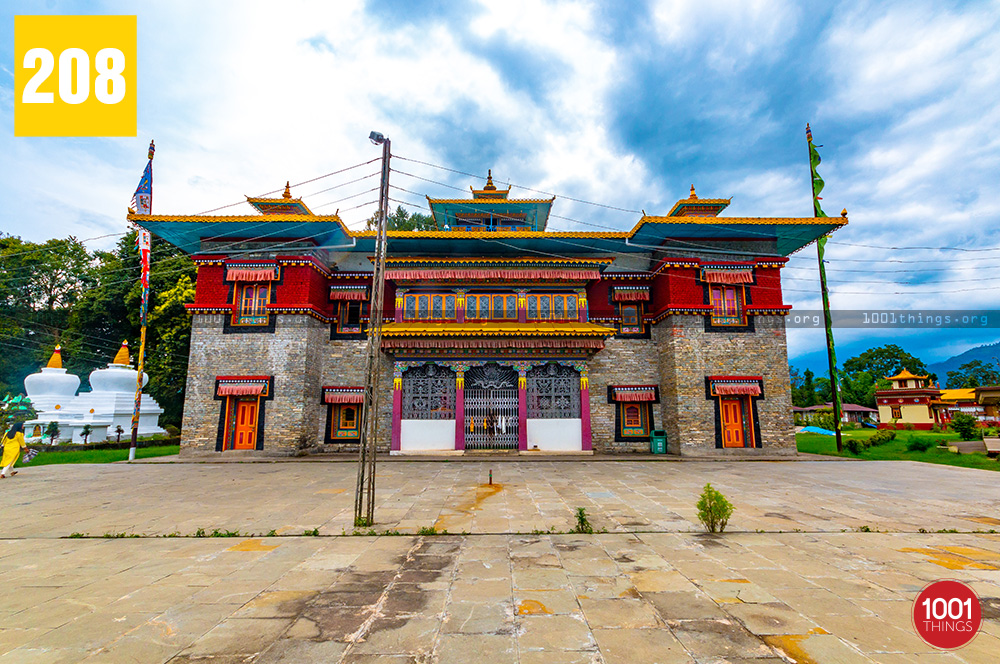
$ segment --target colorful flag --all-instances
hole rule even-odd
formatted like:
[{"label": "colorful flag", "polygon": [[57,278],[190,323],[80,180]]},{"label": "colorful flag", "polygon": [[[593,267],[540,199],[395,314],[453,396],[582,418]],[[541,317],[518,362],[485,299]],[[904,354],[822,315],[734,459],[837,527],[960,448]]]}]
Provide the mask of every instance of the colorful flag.
[{"label": "colorful flag", "polygon": [[134,194],[130,205],[139,214],[146,215],[151,214],[152,206],[152,162],[155,151],[155,146],[153,141],[151,141],[148,153],[149,160]]},{"label": "colorful flag", "polygon": [[821,158],[812,141],[812,134],[809,124],[807,123],[806,133],[809,152],[811,171],[814,208],[814,217],[826,217],[828,216],[822,209],[819,201],[823,199],[819,195],[822,191],[825,185],[824,181],[819,175],[817,171],[817,167],[821,162]]}]

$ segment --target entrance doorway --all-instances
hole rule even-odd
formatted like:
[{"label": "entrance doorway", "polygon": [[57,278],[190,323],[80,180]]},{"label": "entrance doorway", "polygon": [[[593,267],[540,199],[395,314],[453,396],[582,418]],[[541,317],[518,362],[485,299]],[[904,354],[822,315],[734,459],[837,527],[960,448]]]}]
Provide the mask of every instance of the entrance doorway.
[{"label": "entrance doorway", "polygon": [[745,420],[743,410],[743,398],[721,398],[723,447],[745,447]]},{"label": "entrance doorway", "polygon": [[465,409],[465,449],[518,449],[518,375],[514,370],[491,363],[480,367],[471,368],[466,372],[464,397]]},{"label": "entrance doorway", "polygon": [[232,413],[232,425],[229,430],[230,435],[226,449],[247,449],[252,450],[256,448],[256,441],[258,422],[258,410],[259,406],[258,399],[234,398],[235,402]]}]

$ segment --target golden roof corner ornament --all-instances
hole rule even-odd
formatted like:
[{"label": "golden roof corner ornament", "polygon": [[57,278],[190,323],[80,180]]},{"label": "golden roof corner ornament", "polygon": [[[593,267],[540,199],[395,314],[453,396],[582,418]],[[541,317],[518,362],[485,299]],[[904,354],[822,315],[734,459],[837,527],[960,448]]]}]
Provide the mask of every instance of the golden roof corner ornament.
[{"label": "golden roof corner ornament", "polygon": [[690,194],[689,199],[693,200],[698,198],[698,197],[695,190],[695,186],[692,184],[690,188]]},{"label": "golden roof corner ornament", "polygon": [[61,345],[56,345],[54,351],[47,364],[45,368],[55,368],[57,369],[62,368],[61,349]]},{"label": "golden roof corner ornament", "polygon": [[486,191],[496,191],[497,189],[493,182],[491,169],[488,169],[488,176],[486,184],[483,190]]},{"label": "golden roof corner ornament", "polygon": [[283,194],[282,195],[283,198],[287,199],[291,199],[292,197],[290,190],[290,181],[286,181],[286,186]]},{"label": "golden roof corner ornament", "polygon": [[112,364],[119,365],[124,365],[126,366],[130,364],[130,359],[127,340],[124,340],[120,348],[112,361]]},{"label": "golden roof corner ornament", "polygon": [[841,217],[846,218],[847,216],[847,211],[845,207],[841,212]]}]

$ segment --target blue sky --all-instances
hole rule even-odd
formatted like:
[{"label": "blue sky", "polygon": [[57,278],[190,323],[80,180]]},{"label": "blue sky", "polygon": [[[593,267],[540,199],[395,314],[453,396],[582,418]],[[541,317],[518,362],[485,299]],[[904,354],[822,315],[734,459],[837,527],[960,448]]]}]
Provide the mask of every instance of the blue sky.
[{"label": "blue sky", "polygon": [[[823,157],[824,207],[832,216],[847,207],[851,222],[827,246],[833,307],[847,309],[1000,309],[997,175],[1000,169],[1000,9],[998,2],[772,2],[767,0],[603,3],[297,2],[13,2],[0,7],[0,128],[0,229],[36,241],[72,234],[82,239],[123,232],[125,210],[144,164],[147,144],[156,138],[155,213],[197,213],[378,157],[366,138],[373,128],[392,137],[394,154],[478,175],[491,167],[497,181],[556,193],[552,228],[632,228],[639,215],[565,200],[569,197],[661,215],[695,183],[701,197],[734,197],[729,216],[810,216],[811,210],[804,127],[810,121]],[[14,138],[13,133],[13,16],[47,14],[138,14],[139,126],[137,138]],[[895,343],[932,362],[1000,337],[995,329],[836,331],[842,360],[876,344]],[[376,172],[375,164],[295,188],[318,213],[338,210],[348,224],[361,224],[374,210],[374,177],[325,192],[321,190]],[[819,308],[815,249],[794,254],[783,276],[786,301],[804,310]],[[394,172],[394,198],[420,211],[424,196],[454,195],[448,188]],[[819,331],[789,330],[792,362],[819,370],[825,363]],[[481,184],[463,175],[399,160],[396,169],[446,185]],[[109,247],[115,237],[88,242],[92,248]]]}]

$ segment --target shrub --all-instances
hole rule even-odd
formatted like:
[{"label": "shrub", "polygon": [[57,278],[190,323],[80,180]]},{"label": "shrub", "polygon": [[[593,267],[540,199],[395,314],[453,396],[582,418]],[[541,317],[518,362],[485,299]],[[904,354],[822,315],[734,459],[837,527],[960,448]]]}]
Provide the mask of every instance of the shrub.
[{"label": "shrub", "polygon": [[935,441],[928,438],[915,438],[911,437],[907,440],[906,449],[912,452],[916,451],[921,452],[925,452],[936,444]]},{"label": "shrub", "polygon": [[952,417],[951,426],[957,434],[958,433],[962,440],[972,440],[978,436],[977,425],[976,419],[972,416],[965,413],[957,413]]},{"label": "shrub", "polygon": [[906,423],[905,425],[904,423],[904,429],[910,431],[916,430],[914,424],[910,423]]},{"label": "shrub", "polygon": [[842,424],[842,430],[849,431],[857,430],[860,426],[856,423],[850,421]]},{"label": "shrub", "polygon": [[710,533],[723,532],[734,509],[733,505],[718,491],[708,483],[704,488],[699,500],[696,505],[699,519]]},{"label": "shrub", "polygon": [[164,427],[164,428],[167,433],[168,437],[177,437],[180,433],[180,429],[177,427],[172,425],[168,425]]},{"label": "shrub", "polygon": [[942,431],[941,427],[937,424],[934,424],[930,430],[933,433],[941,433]]},{"label": "shrub", "polygon": [[878,446],[890,442],[895,439],[897,433],[893,430],[885,429],[879,429],[868,440],[869,446]]},{"label": "shrub", "polygon": [[861,440],[853,438],[849,438],[844,441],[844,445],[851,454],[856,456],[859,455],[866,446],[863,445]]}]

